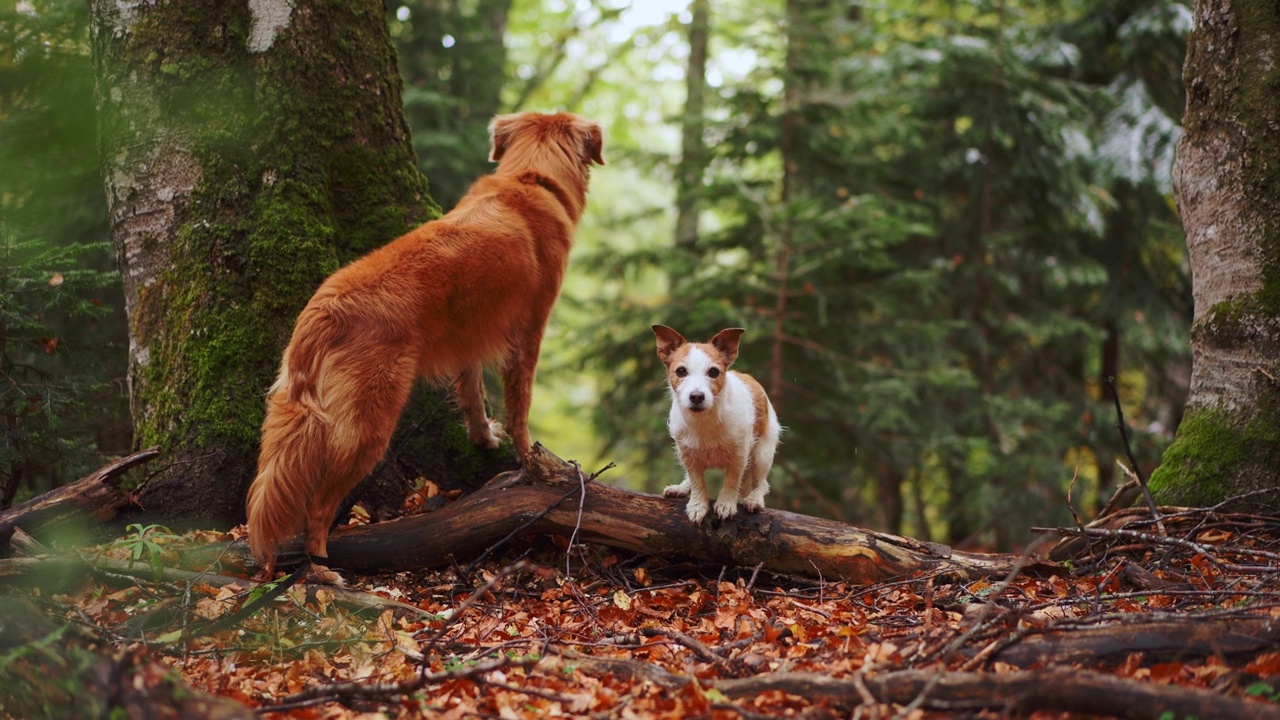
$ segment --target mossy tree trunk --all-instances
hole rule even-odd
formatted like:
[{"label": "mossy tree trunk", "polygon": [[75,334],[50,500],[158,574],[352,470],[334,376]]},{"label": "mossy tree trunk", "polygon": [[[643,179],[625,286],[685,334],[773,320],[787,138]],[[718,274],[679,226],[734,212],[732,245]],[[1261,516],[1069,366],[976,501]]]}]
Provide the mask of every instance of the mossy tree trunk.
[{"label": "mossy tree trunk", "polygon": [[1276,487],[1280,474],[1280,286],[1280,98],[1280,66],[1275,61],[1275,39],[1280,36],[1280,8],[1273,2],[1261,0],[1196,1],[1184,73],[1188,98],[1174,172],[1175,191],[1187,239],[1193,278],[1194,313],[1192,386],[1185,417],[1151,484],[1161,503],[1205,506],[1246,491]]},{"label": "mossy tree trunk", "polygon": [[[137,444],[162,446],[169,465],[147,485],[142,501],[148,512],[170,519],[210,519],[231,523],[243,518],[244,494],[255,466],[265,396],[297,314],[322,280],[337,267],[438,214],[415,162],[401,103],[400,81],[382,4],[376,0],[273,0],[137,3],[120,0],[90,0],[104,180],[130,323],[130,396]],[[449,415],[436,407],[432,425]]]}]

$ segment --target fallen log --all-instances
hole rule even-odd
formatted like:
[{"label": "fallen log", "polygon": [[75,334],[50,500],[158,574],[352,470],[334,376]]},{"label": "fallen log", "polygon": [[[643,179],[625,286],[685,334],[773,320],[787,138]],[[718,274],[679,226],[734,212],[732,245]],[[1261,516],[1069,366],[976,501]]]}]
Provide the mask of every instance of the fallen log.
[{"label": "fallen log", "polygon": [[765,673],[737,679],[705,679],[671,672],[650,663],[631,659],[599,657],[567,652],[544,660],[550,666],[601,675],[609,674],[650,682],[669,691],[678,691],[692,683],[715,689],[730,699],[747,700],[763,693],[779,691],[815,702],[856,708],[871,703],[907,705],[965,715],[982,709],[997,709],[1018,716],[1041,710],[1140,720],[1167,718],[1231,718],[1235,720],[1280,720],[1280,708],[1270,702],[1247,700],[1211,691],[1122,678],[1091,671],[1063,667],[999,674],[994,673],[916,670],[893,670],[875,673],[861,672],[844,677],[794,672]]},{"label": "fallen log", "polygon": [[767,691],[780,691],[818,701],[822,700],[852,706],[862,705],[869,697],[881,703],[904,705],[918,703],[920,707],[954,712],[994,708],[1018,715],[1044,710],[1141,720],[1158,720],[1162,718],[1231,718],[1235,720],[1280,720],[1280,708],[1269,702],[1244,700],[1210,691],[1121,678],[1101,673],[1071,668],[1051,668],[1005,674],[906,670],[839,678],[816,674],[782,673],[715,681],[709,683],[729,698],[751,697]]},{"label": "fallen log", "polygon": [[1114,622],[1092,627],[1076,627],[1023,638],[992,654],[990,658],[1018,667],[1028,667],[1036,664],[1121,661],[1131,653],[1140,652],[1150,661],[1171,660],[1212,656],[1226,657],[1239,656],[1252,657],[1263,651],[1272,651],[1280,646],[1280,620],[1269,617],[1206,618],[1202,616],[1192,616],[1182,620]]},{"label": "fallen log", "polygon": [[119,482],[123,473],[161,455],[158,447],[151,447],[115,461],[73,483],[62,486],[0,512],[0,549],[6,548],[16,527],[38,538],[52,536],[67,528],[82,526],[87,521],[106,522],[114,519],[126,508],[135,504],[128,493],[120,489]]},{"label": "fallen log", "polygon": [[395,571],[434,566],[475,558],[506,539],[541,534],[555,534],[643,554],[684,557],[729,565],[761,568],[774,573],[868,584],[915,574],[965,578],[1009,575],[1019,563],[1019,556],[961,552],[942,545],[874,532],[839,522],[771,509],[722,521],[711,519],[696,525],[686,518],[684,501],[635,492],[589,481],[579,469],[537,446],[525,469],[497,476],[479,490],[429,514],[341,530],[330,535],[329,565],[356,572]]}]

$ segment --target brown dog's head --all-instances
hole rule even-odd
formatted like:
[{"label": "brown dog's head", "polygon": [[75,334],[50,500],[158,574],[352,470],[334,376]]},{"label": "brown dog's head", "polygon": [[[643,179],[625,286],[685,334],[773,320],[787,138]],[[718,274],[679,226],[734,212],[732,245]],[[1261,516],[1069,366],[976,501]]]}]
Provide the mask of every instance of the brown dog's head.
[{"label": "brown dog's head", "polygon": [[490,160],[500,163],[495,175],[510,176],[526,176],[532,172],[534,178],[545,178],[554,182],[547,186],[560,197],[575,224],[584,208],[591,164],[604,165],[602,128],[594,121],[569,113],[546,114],[526,112],[494,117],[489,126],[492,144]]},{"label": "brown dog's head", "polygon": [[689,343],[676,331],[664,325],[652,325],[657,341],[657,355],[666,367],[668,383],[675,401],[682,409],[698,412],[714,408],[724,384],[729,367],[737,359],[740,339],[745,330],[741,328],[730,328],[720,331],[708,343]]}]

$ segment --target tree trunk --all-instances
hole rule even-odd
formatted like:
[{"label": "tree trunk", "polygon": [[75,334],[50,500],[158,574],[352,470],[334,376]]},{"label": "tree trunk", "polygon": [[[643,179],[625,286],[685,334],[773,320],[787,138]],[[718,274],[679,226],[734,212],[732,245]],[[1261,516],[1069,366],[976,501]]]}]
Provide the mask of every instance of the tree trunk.
[{"label": "tree trunk", "polygon": [[1193,278],[1194,313],[1192,386],[1186,414],[1150,485],[1160,503],[1205,506],[1242,492],[1277,486],[1276,468],[1280,466],[1280,383],[1276,382],[1280,352],[1280,170],[1274,159],[1280,156],[1280,68],[1271,59],[1280,29],[1280,7],[1260,0],[1196,1],[1184,73],[1187,89],[1187,103],[1174,171],[1175,192],[1186,235]]},{"label": "tree trunk", "polygon": [[707,162],[703,134],[705,127],[705,96],[710,16],[710,0],[693,0],[690,4],[692,16],[689,28],[689,57],[686,76],[686,102],[681,123],[682,129],[681,157],[678,169],[677,212],[675,235],[677,248],[692,249],[697,246],[702,182]]},{"label": "tree trunk", "polygon": [[171,462],[143,490],[142,504],[171,522],[183,519],[235,522],[243,518],[244,494],[255,467],[265,390],[272,381],[295,317],[320,282],[338,266],[401,234],[436,213],[414,158],[402,109],[399,75],[381,3],[370,0],[263,0],[246,3],[127,3],[116,0],[90,0],[103,173],[130,323],[130,398],[138,446],[160,445]]}]

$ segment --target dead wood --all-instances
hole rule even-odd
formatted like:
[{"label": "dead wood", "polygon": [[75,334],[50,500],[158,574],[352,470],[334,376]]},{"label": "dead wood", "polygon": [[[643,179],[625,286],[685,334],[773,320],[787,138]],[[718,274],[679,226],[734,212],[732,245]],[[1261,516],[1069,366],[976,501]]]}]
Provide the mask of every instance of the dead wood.
[{"label": "dead wood", "polygon": [[1125,679],[1095,672],[1065,667],[1005,674],[905,670],[843,678],[801,673],[781,673],[717,681],[709,683],[727,696],[739,699],[769,691],[780,691],[818,701],[824,700],[852,707],[864,703],[862,688],[879,702],[906,705],[918,702],[922,708],[953,711],[999,708],[1019,714],[1040,710],[1061,711],[1140,720],[1157,720],[1162,717],[1232,718],[1236,720],[1280,720],[1280,708],[1271,703],[1243,700],[1210,691]]},{"label": "dead wood", "polygon": [[580,470],[539,447],[525,470],[502,474],[477,491],[441,509],[428,514],[335,532],[329,541],[330,565],[357,572],[396,571],[435,566],[474,558],[506,538],[542,534],[573,536],[578,540],[650,555],[694,558],[701,561],[745,567],[761,566],[770,572],[867,584],[923,573],[965,578],[1008,575],[1019,561],[1017,556],[960,552],[941,545],[875,532],[834,521],[772,509],[723,521],[711,519],[695,526],[684,513],[684,502],[590,482]]},{"label": "dead wood", "polygon": [[1065,667],[1003,674],[920,670],[904,670],[857,674],[840,678],[811,673],[766,673],[738,679],[704,680],[674,673],[646,662],[628,659],[596,657],[569,652],[546,659],[550,667],[579,669],[593,674],[608,674],[649,682],[674,692],[694,682],[718,690],[727,697],[742,701],[769,691],[780,691],[816,702],[851,707],[861,706],[869,699],[885,704],[908,705],[915,703],[927,709],[957,712],[997,708],[1021,714],[1039,710],[1058,711],[1143,720],[1157,720],[1162,717],[1213,717],[1246,720],[1280,720],[1280,708],[1274,704],[1244,700],[1211,691],[1120,678],[1096,672]]},{"label": "dead wood", "polygon": [[15,528],[19,528],[36,537],[42,537],[58,533],[63,528],[88,522],[105,522],[115,519],[122,510],[135,504],[129,494],[119,488],[119,482],[123,473],[160,455],[159,447],[152,447],[117,460],[73,483],[62,486],[0,512],[0,549],[7,547]]},{"label": "dead wood", "polygon": [[1024,668],[1035,664],[1121,661],[1130,653],[1141,652],[1151,661],[1186,661],[1193,658],[1243,656],[1248,658],[1264,651],[1273,651],[1280,647],[1280,620],[1268,617],[1207,618],[1202,615],[1189,615],[1183,618],[1152,621],[1114,622],[1088,627],[1073,626],[1017,639],[990,655],[991,659]]}]

